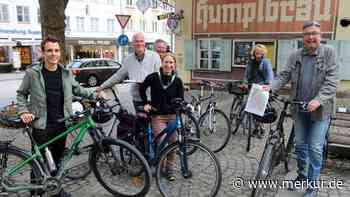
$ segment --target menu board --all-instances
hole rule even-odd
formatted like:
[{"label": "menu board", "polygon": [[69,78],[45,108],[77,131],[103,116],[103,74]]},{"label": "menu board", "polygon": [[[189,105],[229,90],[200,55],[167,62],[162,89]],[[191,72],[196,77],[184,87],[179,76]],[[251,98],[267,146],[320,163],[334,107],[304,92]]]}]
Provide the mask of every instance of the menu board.
[{"label": "menu board", "polygon": [[237,65],[247,65],[250,59],[250,52],[252,48],[252,42],[235,42],[234,59],[234,64]]}]

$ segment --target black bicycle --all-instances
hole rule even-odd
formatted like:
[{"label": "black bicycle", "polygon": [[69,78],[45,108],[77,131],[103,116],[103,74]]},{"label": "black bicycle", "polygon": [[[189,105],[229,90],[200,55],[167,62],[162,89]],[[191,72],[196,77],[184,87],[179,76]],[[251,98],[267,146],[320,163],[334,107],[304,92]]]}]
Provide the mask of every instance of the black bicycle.
[{"label": "black bicycle", "polygon": [[[278,120],[276,129],[270,129],[263,153],[259,163],[258,171],[255,178],[256,181],[267,180],[271,175],[275,166],[277,166],[282,160],[284,163],[284,167],[286,172],[290,171],[288,165],[290,159],[291,151],[294,146],[294,133],[293,135],[294,125],[293,127],[286,145],[285,140],[285,136],[283,123],[285,122],[285,117],[291,117],[287,113],[288,106],[291,104],[294,105],[299,105],[300,109],[306,110],[307,106],[307,103],[302,101],[290,101],[285,98],[277,96],[272,96],[271,99],[273,101],[278,101],[283,102],[283,107]],[[264,191],[265,193],[267,188],[263,187],[259,187],[259,185],[252,190],[251,197],[264,196]]]}]

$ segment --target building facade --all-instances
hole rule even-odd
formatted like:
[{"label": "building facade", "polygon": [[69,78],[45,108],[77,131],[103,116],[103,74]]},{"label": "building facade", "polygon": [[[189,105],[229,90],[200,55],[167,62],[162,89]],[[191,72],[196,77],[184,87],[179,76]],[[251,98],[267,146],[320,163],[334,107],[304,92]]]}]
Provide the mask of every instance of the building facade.
[{"label": "building facade", "polygon": [[345,15],[349,2],[344,0],[256,0],[249,1],[239,0],[193,0],[191,1],[177,1],[176,6],[177,11],[184,10],[184,16],[182,30],[178,31],[183,33],[176,37],[176,52],[178,57],[183,60],[182,71],[186,79],[190,80],[203,79],[209,79],[225,81],[234,80],[241,80],[247,64],[250,58],[250,51],[255,44],[264,44],[268,49],[268,57],[272,63],[274,71],[277,72],[283,67],[289,54],[298,48],[303,47],[302,38],[302,26],[305,21],[312,20],[320,21],[321,25],[323,42],[334,46],[340,56],[340,76],[342,80],[350,80],[350,72],[347,65],[350,58],[345,52],[350,46],[350,42],[337,40],[345,37],[350,38],[350,29],[347,33],[339,27],[339,19]]},{"label": "building facade", "polygon": [[[145,13],[141,13],[136,5],[137,0],[70,0],[65,11],[66,17],[66,43],[68,59],[71,60],[78,58],[90,58],[99,57],[111,58],[121,62],[123,56],[131,51],[131,44],[125,47],[118,46],[116,40],[122,33],[126,34],[131,42],[132,35],[136,32],[145,32],[147,45],[152,48],[153,42],[159,38],[163,39],[170,44],[171,40],[170,32],[166,26],[166,20],[158,20],[156,16],[175,11],[174,2],[159,0],[149,0],[151,6]],[[36,62],[40,54],[41,31],[40,16],[40,8],[38,0],[0,0],[0,65],[11,65],[13,61],[14,53],[20,53],[20,57],[22,68]],[[116,14],[130,15],[131,16],[124,32],[123,32],[116,18]]]}]

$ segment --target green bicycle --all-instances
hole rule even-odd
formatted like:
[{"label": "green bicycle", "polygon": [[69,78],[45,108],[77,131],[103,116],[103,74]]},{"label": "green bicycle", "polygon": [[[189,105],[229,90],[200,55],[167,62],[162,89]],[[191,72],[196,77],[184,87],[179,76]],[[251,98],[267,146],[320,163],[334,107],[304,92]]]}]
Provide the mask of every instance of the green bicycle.
[{"label": "green bicycle", "polygon": [[[0,141],[0,188],[1,194],[17,193],[20,196],[31,196],[33,193],[43,195],[43,194],[54,195],[60,192],[62,188],[62,180],[67,174],[67,169],[76,150],[87,132],[93,140],[92,147],[89,154],[89,163],[95,176],[100,184],[109,192],[116,196],[127,197],[132,197],[145,196],[150,189],[151,177],[151,172],[148,163],[139,151],[131,145],[121,140],[106,137],[97,130],[95,120],[101,116],[101,112],[108,114],[109,106],[99,104],[101,101],[95,101],[95,106],[90,109],[71,116],[69,120],[75,120],[80,119],[77,123],[71,126],[65,131],[42,145],[38,146],[33,138],[31,125],[26,125],[21,123],[20,119],[13,120],[23,128],[25,133],[28,134],[33,146],[33,152],[32,154],[11,144],[15,140],[4,141]],[[70,147],[66,150],[62,159],[56,167],[54,162],[47,151],[49,145],[72,132],[78,130],[79,132]],[[142,168],[142,173],[136,177],[133,165],[120,158],[120,150],[125,150],[136,159],[139,166],[138,172]],[[56,175],[51,177],[51,172],[55,170]],[[45,150],[45,156],[41,155],[41,150]],[[65,121],[68,119],[62,119],[61,121]]]}]

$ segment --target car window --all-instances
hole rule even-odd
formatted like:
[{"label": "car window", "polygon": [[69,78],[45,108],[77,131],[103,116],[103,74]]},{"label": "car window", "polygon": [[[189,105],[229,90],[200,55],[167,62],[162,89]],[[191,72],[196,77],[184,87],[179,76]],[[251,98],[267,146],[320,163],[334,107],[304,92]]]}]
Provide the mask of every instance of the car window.
[{"label": "car window", "polygon": [[88,67],[92,67],[92,66],[91,62],[85,62],[82,66],[82,67],[87,68]]},{"label": "car window", "polygon": [[72,62],[72,63],[68,65],[68,68],[79,68],[82,63],[83,62],[77,61],[76,61]]},{"label": "car window", "polygon": [[100,66],[101,64],[101,68],[103,66],[104,67],[108,66],[106,61],[104,60],[102,60]]},{"label": "car window", "polygon": [[122,66],[119,64],[119,63],[111,61],[107,61],[108,65],[109,66],[118,67],[118,68]]}]

